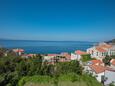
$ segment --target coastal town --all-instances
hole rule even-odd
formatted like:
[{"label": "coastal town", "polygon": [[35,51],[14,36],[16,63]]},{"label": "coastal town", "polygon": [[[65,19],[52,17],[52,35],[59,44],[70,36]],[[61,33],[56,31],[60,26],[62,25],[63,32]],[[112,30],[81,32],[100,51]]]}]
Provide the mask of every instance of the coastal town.
[{"label": "coastal town", "polygon": [[115,0],[0,0],[0,86],[115,86]]},{"label": "coastal town", "polygon": [[[73,60],[75,60],[79,61],[79,63],[83,66],[84,70],[84,72],[85,72],[92,75],[92,76],[96,78],[98,82],[102,83],[106,86],[110,84],[111,83],[115,84],[115,45],[111,44],[104,43],[100,43],[97,45],[93,46],[89,48],[85,51],[77,50],[73,52],[69,53],[65,52],[63,52],[59,54],[41,54],[43,58],[43,62],[47,62],[47,64],[53,64],[53,65],[57,62],[69,62]],[[16,48],[18,49],[12,49],[12,50],[16,55],[26,59],[35,57],[38,54],[26,54],[24,51],[24,49],[20,49]],[[3,55],[7,56],[7,52]]]}]

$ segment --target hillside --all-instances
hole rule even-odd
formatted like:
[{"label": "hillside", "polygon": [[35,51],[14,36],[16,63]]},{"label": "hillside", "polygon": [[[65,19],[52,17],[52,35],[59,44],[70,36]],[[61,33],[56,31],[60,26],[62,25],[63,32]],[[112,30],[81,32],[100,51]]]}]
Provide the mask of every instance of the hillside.
[{"label": "hillside", "polygon": [[113,39],[109,41],[106,41],[106,43],[115,43],[115,39]]},{"label": "hillside", "polygon": [[69,74],[62,75],[57,78],[55,78],[47,76],[37,76],[23,77],[18,83],[19,86],[101,86],[103,85],[98,82],[97,81],[95,78],[85,74],[85,75],[80,76],[73,73],[69,73]]}]

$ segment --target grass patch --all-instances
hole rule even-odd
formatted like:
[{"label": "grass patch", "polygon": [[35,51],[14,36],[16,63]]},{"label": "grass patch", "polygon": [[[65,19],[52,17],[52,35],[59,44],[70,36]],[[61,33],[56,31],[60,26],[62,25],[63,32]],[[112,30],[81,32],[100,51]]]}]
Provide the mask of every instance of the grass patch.
[{"label": "grass patch", "polygon": [[92,77],[89,75],[83,74],[85,75],[80,76],[75,74],[76,73],[70,73],[66,75],[61,75],[58,77],[57,84],[54,83],[54,82],[56,78],[55,78],[48,76],[38,76],[24,77],[18,82],[18,86],[103,86],[98,82],[97,81],[94,77]]}]

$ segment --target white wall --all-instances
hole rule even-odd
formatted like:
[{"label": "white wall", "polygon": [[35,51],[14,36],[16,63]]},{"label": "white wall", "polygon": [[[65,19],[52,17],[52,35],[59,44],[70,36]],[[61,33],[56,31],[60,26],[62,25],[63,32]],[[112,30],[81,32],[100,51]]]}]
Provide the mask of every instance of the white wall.
[{"label": "white wall", "polygon": [[98,76],[96,78],[100,83],[101,81],[102,76],[104,76],[104,72],[100,73],[95,75]]},{"label": "white wall", "polygon": [[85,66],[84,69],[84,71],[87,71],[90,75],[91,73],[93,77],[94,76],[97,80],[97,81],[101,82],[101,77],[104,76],[104,72],[96,74],[95,71],[92,70],[89,66]]},{"label": "white wall", "polygon": [[[100,59],[100,60],[106,56],[106,55],[103,54],[102,56],[102,52],[97,51],[94,46],[93,48],[92,46],[92,48],[87,49],[87,53],[91,54],[92,59],[93,58]],[[93,55],[92,53],[93,50]],[[97,55],[97,53],[98,53],[98,54]]]},{"label": "white wall", "polygon": [[81,55],[78,55],[74,53],[71,53],[71,60],[80,60],[81,59]]},{"label": "white wall", "polygon": [[44,60],[51,60],[49,59],[54,58],[54,56],[44,56]]},{"label": "white wall", "polygon": [[107,79],[104,84],[106,85],[109,84],[114,81],[115,83],[115,71],[113,72],[114,71],[110,71],[106,70],[105,73],[105,77],[107,77]]}]

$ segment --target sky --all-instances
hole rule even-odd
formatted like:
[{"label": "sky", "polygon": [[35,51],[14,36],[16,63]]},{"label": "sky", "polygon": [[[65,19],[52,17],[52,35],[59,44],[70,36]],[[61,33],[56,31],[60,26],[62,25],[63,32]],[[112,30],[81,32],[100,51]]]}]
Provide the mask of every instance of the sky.
[{"label": "sky", "polygon": [[0,0],[0,38],[5,39],[10,39],[29,40],[40,40],[67,41],[65,40],[74,41],[103,41],[113,39],[115,38],[115,0]]}]

